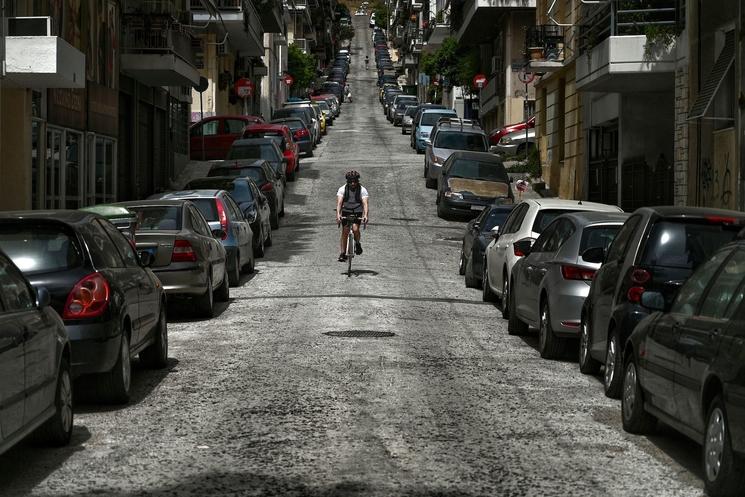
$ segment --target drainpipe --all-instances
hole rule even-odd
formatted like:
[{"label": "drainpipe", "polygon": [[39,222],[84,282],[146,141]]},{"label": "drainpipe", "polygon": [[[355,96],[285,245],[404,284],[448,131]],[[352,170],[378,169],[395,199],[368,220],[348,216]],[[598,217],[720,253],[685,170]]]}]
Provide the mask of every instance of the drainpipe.
[{"label": "drainpipe", "polygon": [[739,6],[739,48],[739,52],[736,57],[736,64],[739,64],[739,93],[736,100],[739,110],[739,119],[737,125],[737,135],[740,147],[740,160],[739,195],[738,208],[742,211],[745,207],[745,63],[743,60],[745,57],[745,7],[742,2],[738,2]]}]

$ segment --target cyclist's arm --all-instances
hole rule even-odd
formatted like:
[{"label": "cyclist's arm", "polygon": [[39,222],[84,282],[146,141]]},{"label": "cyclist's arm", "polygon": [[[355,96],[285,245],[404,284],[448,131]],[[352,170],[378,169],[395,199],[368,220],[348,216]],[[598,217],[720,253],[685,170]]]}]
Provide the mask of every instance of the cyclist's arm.
[{"label": "cyclist's arm", "polygon": [[336,216],[337,223],[341,222],[341,210],[343,202],[343,197],[337,195]]},{"label": "cyclist's arm", "polygon": [[369,217],[368,214],[368,197],[364,197],[362,198],[363,212],[363,222],[367,223]]}]

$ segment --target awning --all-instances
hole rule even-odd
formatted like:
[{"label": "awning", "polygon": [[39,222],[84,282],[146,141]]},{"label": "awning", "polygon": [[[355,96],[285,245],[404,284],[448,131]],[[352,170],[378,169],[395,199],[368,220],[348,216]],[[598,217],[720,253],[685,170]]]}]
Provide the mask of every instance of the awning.
[{"label": "awning", "polygon": [[711,105],[729,70],[733,65],[735,57],[735,39],[734,30],[726,34],[724,46],[711,71],[706,79],[696,100],[688,115],[688,120],[701,119],[705,116]]}]

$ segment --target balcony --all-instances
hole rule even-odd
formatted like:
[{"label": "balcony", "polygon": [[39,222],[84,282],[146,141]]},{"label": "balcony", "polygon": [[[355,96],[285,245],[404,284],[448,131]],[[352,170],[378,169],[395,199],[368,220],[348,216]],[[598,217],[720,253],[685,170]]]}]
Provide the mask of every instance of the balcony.
[{"label": "balcony", "polygon": [[170,23],[167,18],[150,16],[146,19],[139,15],[124,15],[122,25],[122,52],[121,61],[122,69],[143,83],[149,86],[193,86],[199,83],[199,74],[192,49],[192,34],[180,25]]},{"label": "balcony", "polygon": [[562,27],[554,25],[540,25],[538,26],[530,27],[526,33],[525,56],[528,61],[528,70],[537,73],[545,73],[557,71],[564,67],[565,53],[565,45],[564,30]]},{"label": "balcony", "polygon": [[256,3],[258,10],[261,22],[265,32],[270,33],[284,33],[285,29],[283,18],[283,12],[284,8],[281,0],[264,0]]},{"label": "balcony", "polygon": [[[250,0],[190,0],[193,24],[205,24],[209,22],[222,34],[223,23],[228,34],[231,46],[240,51],[242,56],[251,56],[256,57],[264,55],[263,37],[264,29],[258,13]],[[216,22],[218,12],[221,22]],[[209,9],[205,8],[205,2]]]},{"label": "balcony", "polygon": [[425,51],[433,51],[442,44],[443,41],[451,34],[451,30],[449,16],[449,12],[441,11],[427,23],[425,23],[424,36],[424,40],[426,43]]},{"label": "balcony", "polygon": [[310,42],[308,39],[302,38],[294,38],[293,42],[292,43],[302,50],[305,54],[309,54],[310,52]]},{"label": "balcony", "polygon": [[589,10],[582,20],[579,41],[579,53],[576,68],[577,88],[583,91],[618,92],[659,91],[673,89],[676,56],[675,33],[680,33],[685,17],[681,0],[660,0],[654,8],[646,7],[647,3],[639,0],[614,0]]},{"label": "balcony", "polygon": [[4,44],[6,79],[8,86],[27,88],[85,88],[85,55],[60,37],[54,36],[53,27],[54,23],[52,17],[24,17],[22,18],[8,18],[8,35],[1,40]]},{"label": "balcony", "polygon": [[498,25],[503,15],[512,11],[535,11],[536,5],[536,0],[466,0],[458,14],[462,21],[456,35],[458,42],[462,44],[471,45],[489,41],[495,36],[495,26]]},{"label": "balcony", "polygon": [[313,25],[311,16],[310,7],[308,4],[308,0],[287,0],[287,8],[290,13],[297,17],[301,17],[305,21],[305,25],[309,27]]},{"label": "balcony", "polygon": [[406,54],[403,59],[403,66],[406,67],[416,67],[418,66],[418,62],[416,58],[412,55],[410,54]]}]

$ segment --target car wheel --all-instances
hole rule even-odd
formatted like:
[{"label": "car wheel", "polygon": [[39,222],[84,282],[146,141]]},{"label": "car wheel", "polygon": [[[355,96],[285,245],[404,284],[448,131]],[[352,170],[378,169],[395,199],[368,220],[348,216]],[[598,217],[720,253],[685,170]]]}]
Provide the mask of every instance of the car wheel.
[{"label": "car wheel", "polygon": [[464,244],[463,244],[460,252],[459,265],[458,271],[459,275],[463,275],[465,274],[465,270],[466,262],[464,250]]},{"label": "car wheel", "polygon": [[292,172],[287,175],[287,181],[294,182],[296,179],[296,172],[294,169]]},{"label": "car wheel", "polygon": [[717,395],[710,404],[706,421],[706,431],[703,446],[703,459],[705,486],[708,495],[725,496],[742,495],[742,488],[745,483],[745,462],[742,457],[735,453],[732,448],[728,416],[721,395]]},{"label": "car wheel", "polygon": [[406,134],[403,128],[402,127],[401,134],[404,135]]},{"label": "car wheel", "polygon": [[279,217],[284,217],[285,215],[285,203],[284,198],[283,198],[280,211],[279,212]]},{"label": "car wheel", "polygon": [[265,242],[264,243],[265,247],[271,247],[273,243],[271,227],[271,225],[269,230],[267,230]]},{"label": "car wheel", "polygon": [[230,297],[230,290],[229,279],[226,271],[224,275],[223,280],[220,286],[214,293],[214,298],[216,301],[227,302]]},{"label": "car wheel", "polygon": [[[444,205],[442,201],[439,201],[436,208],[438,217],[439,217],[446,220],[448,219],[448,212]],[[436,182],[435,185],[436,187]]]},{"label": "car wheel", "polygon": [[228,279],[230,286],[238,286],[240,282],[240,272],[241,268],[240,263],[240,256],[237,252],[233,259],[232,264],[228,264]]},{"label": "car wheel", "polygon": [[584,315],[581,320],[580,331],[579,357],[578,361],[580,370],[583,374],[594,375],[599,372],[601,364],[591,356],[590,350],[592,341],[590,325]]},{"label": "car wheel", "polygon": [[545,359],[553,359],[558,357],[564,352],[565,341],[555,335],[552,328],[548,298],[547,296],[541,307],[539,334],[539,352],[541,357]]},{"label": "car wheel", "polygon": [[109,372],[98,375],[97,380],[97,386],[96,390],[99,398],[107,402],[117,404],[122,404],[128,402],[129,398],[131,383],[131,364],[130,349],[129,330],[122,329],[119,354],[117,362]]},{"label": "car wheel", "polygon": [[313,157],[314,153],[312,149],[312,146],[311,148],[307,153],[307,157]]},{"label": "car wheel", "polygon": [[64,357],[61,361],[57,379],[54,404],[55,410],[54,415],[35,431],[33,437],[34,441],[40,444],[56,446],[64,446],[68,444],[72,435],[74,414],[73,407],[72,382],[69,362]]},{"label": "car wheel", "polygon": [[437,186],[437,181],[429,178],[428,177],[425,181],[425,184],[426,188],[431,189],[435,189]]},{"label": "car wheel", "polygon": [[257,238],[258,238],[258,244],[254,249],[254,253],[255,257],[261,258],[265,256],[265,237],[263,232],[263,228],[261,228]]},{"label": "car wheel", "polygon": [[620,348],[618,333],[614,329],[611,333],[608,339],[607,345],[604,378],[604,385],[605,395],[611,398],[619,398],[622,386],[622,361],[621,363],[622,352]]},{"label": "car wheel", "polygon": [[628,357],[626,361],[623,385],[623,394],[621,399],[622,417],[622,424],[625,431],[636,434],[646,434],[651,432],[654,428],[656,424],[656,418],[644,410],[643,401],[643,392],[640,385],[637,366],[634,357]]},{"label": "car wheel", "polygon": [[482,300],[485,302],[496,302],[496,296],[490,287],[488,275],[488,269],[487,264],[485,259],[483,264],[482,279]]},{"label": "car wheel", "polygon": [[501,310],[503,319],[508,319],[510,314],[509,303],[509,283],[508,278],[506,272],[503,275],[502,293],[501,302]]},{"label": "car wheel", "polygon": [[522,321],[517,317],[516,308],[516,301],[514,295],[508,292],[508,299],[509,313],[507,330],[509,335],[523,335],[527,333],[528,329],[528,325]]},{"label": "car wheel", "polygon": [[428,176],[428,168],[426,162],[425,163],[423,171],[423,178],[425,178],[425,180]]},{"label": "car wheel", "polygon": [[196,310],[201,317],[208,318],[212,318],[214,315],[214,297],[212,285],[212,279],[210,274],[207,279],[207,287],[205,293],[199,297],[196,303]]},{"label": "car wheel", "polygon": [[249,261],[244,268],[244,271],[249,274],[250,274],[254,273],[255,269],[255,257],[253,253],[251,253],[249,260]]},{"label": "car wheel", "polygon": [[161,302],[161,308],[158,322],[154,331],[153,343],[145,349],[140,352],[139,357],[142,363],[148,367],[154,369],[159,369],[168,365],[168,335],[167,320],[165,306],[165,302]]},{"label": "car wheel", "polygon": [[465,276],[465,284],[466,288],[479,288],[479,281],[474,274],[473,263],[473,255],[466,261],[466,267],[464,272]]},{"label": "car wheel", "polygon": [[278,208],[270,212],[270,225],[272,229],[278,229],[279,227],[279,221]]}]

